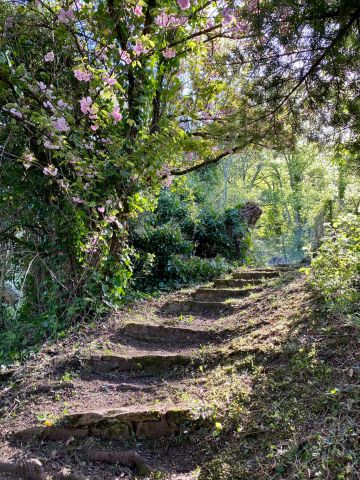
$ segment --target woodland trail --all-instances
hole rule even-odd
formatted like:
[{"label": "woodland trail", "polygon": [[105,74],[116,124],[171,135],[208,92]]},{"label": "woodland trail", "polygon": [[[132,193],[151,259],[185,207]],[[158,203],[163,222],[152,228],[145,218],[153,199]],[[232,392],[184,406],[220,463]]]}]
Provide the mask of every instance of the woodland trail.
[{"label": "woodland trail", "polygon": [[[299,273],[293,269],[283,267],[237,271],[227,278],[217,280],[210,286],[168,295],[164,301],[154,300],[143,302],[116,315],[101,325],[90,325],[69,340],[46,348],[12,375],[0,390],[1,422],[0,478],[4,480],[18,478],[35,480],[54,479],[93,480],[98,479],[111,480],[137,478],[154,478],[170,480],[188,480],[197,478],[202,464],[211,458],[211,446],[223,427],[219,421],[232,405],[232,399],[249,393],[252,387],[249,365],[259,358],[266,360],[269,355],[276,361],[277,353],[294,329],[293,320],[309,299],[304,292],[301,305],[298,301]],[[286,301],[286,311],[280,310],[279,297]]]}]

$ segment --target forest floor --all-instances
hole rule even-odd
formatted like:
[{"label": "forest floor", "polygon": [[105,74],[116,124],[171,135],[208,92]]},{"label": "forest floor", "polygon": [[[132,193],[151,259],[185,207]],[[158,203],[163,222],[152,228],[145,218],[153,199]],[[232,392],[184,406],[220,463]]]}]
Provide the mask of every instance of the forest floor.
[{"label": "forest floor", "polygon": [[0,480],[24,479],[113,480],[142,478],[171,480],[294,479],[360,479],[360,344],[359,329],[348,320],[327,314],[308,289],[303,275],[295,270],[273,270],[263,271],[243,271],[210,287],[184,290],[155,299],[139,302],[112,315],[105,321],[85,324],[56,344],[48,344],[0,383]]}]

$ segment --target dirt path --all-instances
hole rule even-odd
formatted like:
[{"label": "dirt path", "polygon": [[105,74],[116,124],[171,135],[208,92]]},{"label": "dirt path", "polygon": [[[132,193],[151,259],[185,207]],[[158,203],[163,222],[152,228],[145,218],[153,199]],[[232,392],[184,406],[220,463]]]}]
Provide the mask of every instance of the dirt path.
[{"label": "dirt path", "polygon": [[1,387],[0,394],[2,417],[1,423],[0,478],[107,480],[146,478],[173,480],[197,479],[202,475],[202,466],[214,457],[214,450],[226,440],[227,422],[241,413],[232,410],[244,408],[254,388],[254,364],[267,364],[270,355],[272,366],[284,351],[284,345],[292,335],[298,336],[296,321],[306,313],[310,300],[296,271],[274,269],[235,272],[228,278],[215,281],[213,285],[166,296],[162,299],[142,302],[114,316],[102,324],[88,325],[59,344],[45,347],[41,353],[16,371]]}]

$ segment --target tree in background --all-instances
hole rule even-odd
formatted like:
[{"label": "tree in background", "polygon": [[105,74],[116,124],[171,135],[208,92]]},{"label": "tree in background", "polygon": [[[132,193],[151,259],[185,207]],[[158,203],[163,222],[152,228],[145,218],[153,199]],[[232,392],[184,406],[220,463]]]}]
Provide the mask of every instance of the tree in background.
[{"label": "tree in background", "polygon": [[[225,175],[223,165],[209,167],[206,171],[199,172],[189,177],[188,183],[208,208],[215,204],[221,205],[220,210],[233,207],[239,203],[251,200],[261,205],[263,213],[252,235],[253,239],[252,255],[255,262],[293,262],[303,260],[308,249],[316,250],[321,242],[326,224],[344,212],[359,213],[358,193],[360,186],[358,178],[349,170],[350,160],[346,157],[350,154],[345,150],[321,149],[315,144],[303,140],[290,150],[271,151],[267,149],[256,150],[252,149],[231,158],[227,165]],[[226,203],[222,202],[226,191]]]},{"label": "tree in background", "polygon": [[195,185],[187,182],[178,187],[178,191],[162,190],[155,212],[146,212],[130,223],[130,238],[135,250],[134,260],[135,268],[132,283],[135,289],[151,291],[155,289],[170,289],[184,284],[199,283],[209,280],[245,263],[249,251],[251,227],[255,225],[261,215],[261,210],[256,204],[248,203],[230,208],[220,209],[206,204],[206,196],[198,195]]}]

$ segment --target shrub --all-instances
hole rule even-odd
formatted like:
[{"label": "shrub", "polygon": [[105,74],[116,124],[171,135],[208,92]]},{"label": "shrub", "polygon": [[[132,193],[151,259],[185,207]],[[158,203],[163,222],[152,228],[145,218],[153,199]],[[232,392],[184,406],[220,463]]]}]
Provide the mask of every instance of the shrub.
[{"label": "shrub", "polygon": [[150,291],[155,288],[166,289],[176,288],[182,285],[208,280],[229,270],[230,264],[221,257],[210,259],[201,258],[194,256],[194,243],[186,239],[178,226],[173,223],[168,223],[158,227],[148,226],[142,236],[138,237],[135,243],[137,251],[134,274],[134,284],[136,288],[145,291]]},{"label": "shrub", "polygon": [[183,284],[199,282],[205,281],[221,275],[229,270],[231,266],[225,259],[220,256],[212,259],[205,259],[194,256],[190,257],[186,257],[178,255],[174,255],[169,258],[167,269],[170,278]]},{"label": "shrub", "polygon": [[238,208],[230,209],[225,211],[217,211],[197,204],[191,196],[186,197],[169,191],[163,191],[160,196],[156,212],[144,214],[140,220],[131,226],[132,244],[136,252],[136,258],[133,285],[138,289],[148,291],[154,288],[168,289],[186,284],[199,282],[213,278],[229,270],[234,263],[244,260],[249,244],[249,229],[241,217]]},{"label": "shrub", "polygon": [[358,311],[360,304],[360,221],[358,216],[349,214],[340,218],[333,226],[328,225],[323,243],[319,249],[316,256],[312,261],[309,271],[309,276],[310,282],[314,289],[323,296],[327,304],[330,308],[343,313],[349,313]]},{"label": "shrub", "polygon": [[193,251],[193,245],[191,241],[185,239],[181,231],[180,227],[172,222],[155,227],[151,225],[147,225],[142,233],[135,238],[134,244],[137,249],[143,252],[154,254],[157,260],[158,266],[162,271],[167,262],[167,259],[172,255],[176,254],[191,255]]}]

